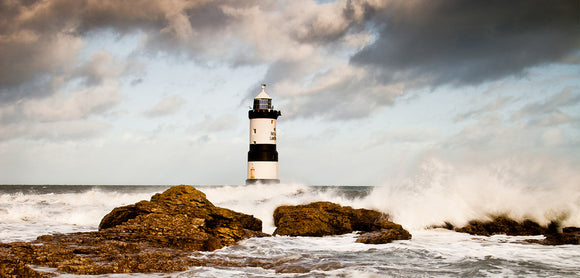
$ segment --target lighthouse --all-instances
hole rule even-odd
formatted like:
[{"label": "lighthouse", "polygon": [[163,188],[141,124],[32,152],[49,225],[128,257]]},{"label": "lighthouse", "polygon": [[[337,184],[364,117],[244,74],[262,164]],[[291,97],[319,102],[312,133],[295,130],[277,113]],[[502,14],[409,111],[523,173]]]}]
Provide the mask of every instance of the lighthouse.
[{"label": "lighthouse", "polygon": [[249,112],[250,126],[250,146],[248,154],[248,164],[246,184],[251,184],[259,182],[264,183],[279,183],[278,172],[278,154],[276,148],[276,120],[281,115],[280,111],[274,110],[271,97],[265,91],[266,84],[262,84],[261,92],[254,98],[253,107]]}]

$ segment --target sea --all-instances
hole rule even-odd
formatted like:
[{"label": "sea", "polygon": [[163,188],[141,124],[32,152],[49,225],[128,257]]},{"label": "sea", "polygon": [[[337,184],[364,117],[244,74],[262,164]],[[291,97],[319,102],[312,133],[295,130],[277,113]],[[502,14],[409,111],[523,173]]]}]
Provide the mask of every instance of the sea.
[{"label": "sea", "polygon": [[[215,205],[252,215],[263,220],[263,232],[272,233],[275,229],[272,217],[274,209],[281,205],[295,205],[318,201],[329,201],[357,208],[376,209],[390,214],[393,221],[399,223],[412,233],[412,239],[379,245],[355,243],[356,234],[320,237],[295,237],[279,236],[247,239],[234,246],[227,247],[211,252],[197,252],[191,255],[236,262],[252,259],[269,261],[288,269],[301,269],[303,273],[278,273],[274,270],[255,267],[208,266],[191,268],[183,272],[161,273],[106,274],[85,277],[580,277],[580,245],[547,246],[529,243],[527,239],[542,239],[543,236],[516,236],[496,235],[489,237],[471,235],[433,227],[447,222],[460,226],[472,219],[484,219],[502,214],[519,219],[530,218],[542,224],[556,219],[566,226],[580,226],[580,190],[571,191],[567,188],[527,188],[508,184],[490,185],[484,190],[480,186],[458,187],[435,184],[410,187],[406,184],[374,186],[315,186],[296,183],[284,183],[275,185],[245,185],[193,186],[204,192]],[[102,217],[116,207],[150,199],[153,194],[161,192],[172,186],[104,185],[0,185],[0,242],[30,241],[43,234],[96,231]],[[79,275],[63,274],[58,277],[84,277]]]}]

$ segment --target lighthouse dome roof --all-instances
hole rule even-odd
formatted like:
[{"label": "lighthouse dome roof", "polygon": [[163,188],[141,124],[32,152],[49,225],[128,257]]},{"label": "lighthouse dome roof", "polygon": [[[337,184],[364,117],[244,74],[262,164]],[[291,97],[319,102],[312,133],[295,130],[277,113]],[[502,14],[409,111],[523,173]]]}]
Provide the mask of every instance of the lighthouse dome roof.
[{"label": "lighthouse dome roof", "polygon": [[262,85],[262,88],[261,92],[254,98],[257,99],[271,99],[271,98],[265,91],[265,84]]}]

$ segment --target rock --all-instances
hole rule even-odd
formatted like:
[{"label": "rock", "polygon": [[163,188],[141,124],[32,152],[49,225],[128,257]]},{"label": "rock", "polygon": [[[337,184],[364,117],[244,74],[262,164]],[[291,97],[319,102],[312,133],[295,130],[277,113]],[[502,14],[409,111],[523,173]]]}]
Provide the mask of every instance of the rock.
[{"label": "rock", "polygon": [[0,277],[27,277],[36,278],[53,277],[54,275],[47,273],[36,271],[32,269],[28,266],[21,260],[15,256],[6,252],[5,247],[8,247],[8,245],[3,245],[0,249]]},{"label": "rock", "polygon": [[411,234],[407,230],[403,229],[401,225],[395,224],[399,227],[394,227],[390,229],[381,229],[380,231],[376,231],[364,233],[358,236],[356,242],[360,243],[371,244],[384,244],[389,243],[395,240],[407,240],[411,239]]},{"label": "rock", "polygon": [[279,206],[274,212],[274,222],[276,229],[273,235],[308,236],[321,236],[342,234],[352,232],[352,228],[349,216],[341,206],[330,202],[317,202],[306,205],[298,206]]},{"label": "rock", "polygon": [[560,233],[559,224],[552,221],[548,226],[547,232],[543,241],[537,242],[546,245],[560,245],[567,244],[580,245],[580,228],[576,227],[564,227]]},{"label": "rock", "polygon": [[62,272],[87,275],[111,273],[150,272],[163,272],[182,271],[191,266],[209,263],[191,257],[192,251],[210,251],[234,244],[243,239],[268,235],[261,232],[262,222],[253,216],[214,206],[202,192],[190,186],[182,185],[173,187],[162,193],[154,195],[150,201],[142,201],[135,204],[116,208],[102,219],[98,231],[66,234],[44,235],[29,243],[20,242],[3,244],[0,250],[0,261],[4,262],[0,268],[1,277],[21,276],[30,277],[48,277],[44,274],[26,267],[30,264],[55,268]]},{"label": "rock", "polygon": [[510,218],[503,216],[499,216],[490,221],[473,220],[463,227],[454,229],[457,231],[467,233],[474,235],[481,235],[488,236],[496,234],[504,234],[514,236],[523,236],[540,235],[546,233],[546,228],[542,227],[536,222],[529,220],[525,220],[522,222],[518,222]]},{"label": "rock", "polygon": [[505,216],[501,216],[489,221],[472,220],[466,226],[459,228],[454,228],[452,224],[447,223],[443,226],[437,226],[443,228],[453,229],[458,232],[463,232],[475,235],[479,235],[490,236],[496,234],[504,234],[512,236],[521,236],[544,235],[546,239],[540,240],[527,240],[528,242],[549,245],[574,244],[576,245],[580,244],[580,228],[574,227],[568,227],[561,229],[559,224],[555,222],[551,222],[546,228],[529,219],[519,222]]},{"label": "rock", "polygon": [[388,215],[377,211],[365,209],[354,209],[350,207],[345,207],[329,202],[316,202],[305,205],[291,206],[281,206],[276,209],[274,213],[274,222],[276,229],[273,235],[306,236],[315,236],[338,235],[348,233],[355,231],[375,232],[371,234],[363,234],[358,242],[375,244],[378,243],[386,243],[393,240],[406,239],[410,239],[411,235],[399,225],[388,220]]},{"label": "rock", "polygon": [[204,193],[190,186],[180,185],[171,188],[161,194],[154,195],[150,201],[142,201],[132,205],[116,208],[104,217],[99,226],[99,230],[106,238],[128,241],[147,241],[163,247],[175,248],[190,251],[200,250],[209,251],[235,244],[239,240],[252,237],[267,235],[262,232],[262,221],[252,216],[236,212],[228,209],[216,207],[207,199]]}]

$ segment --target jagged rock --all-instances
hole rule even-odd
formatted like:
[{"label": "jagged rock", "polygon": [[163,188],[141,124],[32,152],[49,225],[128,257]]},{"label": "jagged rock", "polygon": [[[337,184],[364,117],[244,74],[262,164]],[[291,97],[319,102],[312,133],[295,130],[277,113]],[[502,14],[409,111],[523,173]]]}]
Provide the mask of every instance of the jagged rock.
[{"label": "jagged rock", "polygon": [[2,245],[0,248],[0,277],[15,277],[13,278],[22,277],[38,278],[51,277],[55,276],[48,273],[39,272],[32,269],[28,266],[20,259],[13,255],[6,252],[5,247],[10,247],[7,245]]},{"label": "jagged rock", "polygon": [[357,242],[377,244],[389,242],[393,240],[406,239],[410,239],[411,235],[399,225],[388,220],[388,215],[377,211],[365,209],[354,209],[350,207],[345,207],[329,202],[316,202],[305,205],[291,206],[281,206],[276,209],[274,213],[274,223],[277,228],[273,234],[278,235],[303,236],[315,236],[338,235],[348,233],[355,231],[374,232],[373,234],[363,234]]},{"label": "jagged rock", "polygon": [[500,216],[488,221],[472,220],[465,226],[460,228],[456,228],[451,224],[446,222],[444,226],[438,226],[434,228],[445,228],[475,235],[481,235],[488,236],[496,234],[504,234],[514,236],[544,235],[546,239],[540,240],[527,240],[528,242],[549,245],[574,244],[576,245],[580,244],[580,228],[574,227],[568,227],[561,229],[559,223],[552,222],[546,227],[542,226],[535,222],[529,219],[519,222],[504,216]]},{"label": "jagged rock", "polygon": [[521,236],[540,235],[546,233],[546,228],[542,227],[536,222],[529,220],[525,220],[522,222],[518,222],[510,218],[503,216],[499,216],[490,221],[471,220],[465,227],[454,229],[457,231],[471,234],[488,236],[496,234],[503,234],[517,236]]},{"label": "jagged rock", "polygon": [[558,223],[553,222],[548,225],[547,231],[545,234],[545,239],[537,243],[549,245],[558,245],[567,244],[580,245],[580,228],[576,227],[567,227],[563,228],[561,232]]},{"label": "jagged rock", "polygon": [[258,236],[265,236],[262,232],[262,221],[254,217],[223,208],[215,207],[206,197],[204,193],[190,186],[180,185],[171,188],[161,194],[155,194],[150,201],[142,201],[133,205],[117,208],[103,218],[99,226],[99,230],[106,238],[127,241],[145,241],[154,243],[163,247],[175,248],[189,251],[200,250],[209,251],[233,244],[242,239]]},{"label": "jagged rock", "polygon": [[261,232],[262,221],[252,216],[214,206],[203,193],[190,186],[180,185],[169,189],[163,193],[154,195],[150,201],[142,201],[132,205],[116,208],[104,217],[99,226],[99,231],[65,234],[44,235],[29,243],[20,242],[3,244],[0,249],[1,277],[21,276],[32,277],[43,277],[47,275],[28,268],[28,264],[52,267],[62,272],[86,275],[91,274],[141,272],[163,272],[182,271],[192,266],[208,263],[191,257],[191,251],[209,251],[235,244],[240,240],[252,237],[268,236]]},{"label": "jagged rock", "polygon": [[411,238],[411,234],[406,230],[401,227],[397,229],[396,228],[390,229],[383,229],[379,231],[370,232],[364,233],[358,236],[356,242],[360,243],[371,244],[384,244],[389,243],[395,240],[407,240]]}]

